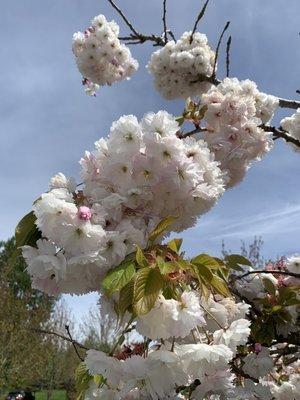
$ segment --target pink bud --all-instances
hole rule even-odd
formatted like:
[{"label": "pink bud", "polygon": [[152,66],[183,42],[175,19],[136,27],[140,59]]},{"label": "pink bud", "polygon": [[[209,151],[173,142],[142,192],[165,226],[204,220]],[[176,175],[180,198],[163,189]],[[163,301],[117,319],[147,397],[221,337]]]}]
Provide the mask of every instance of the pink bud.
[{"label": "pink bud", "polygon": [[259,343],[255,343],[254,349],[256,353],[262,352],[261,351],[262,349],[262,345]]},{"label": "pink bud", "polygon": [[90,208],[85,206],[81,206],[78,211],[77,215],[79,219],[86,221],[90,220],[92,215],[91,210]]}]

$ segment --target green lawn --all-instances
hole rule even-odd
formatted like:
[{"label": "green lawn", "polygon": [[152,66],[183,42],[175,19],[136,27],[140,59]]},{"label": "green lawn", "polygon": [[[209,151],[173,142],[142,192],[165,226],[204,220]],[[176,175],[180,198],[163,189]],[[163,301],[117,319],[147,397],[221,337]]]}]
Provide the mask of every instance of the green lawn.
[{"label": "green lawn", "polygon": [[[51,397],[51,400],[66,400],[66,394],[64,390],[54,390]],[[42,391],[40,392],[36,392],[35,395],[36,400],[46,400],[47,398],[47,396],[46,391]]]},{"label": "green lawn", "polygon": [[[63,390],[54,390],[51,397],[51,400],[66,400],[66,392]],[[35,399],[38,400],[45,400],[47,399],[47,395],[46,391],[42,391],[38,392],[35,392]],[[0,400],[4,400],[6,397],[7,393],[4,395],[0,395]]]}]

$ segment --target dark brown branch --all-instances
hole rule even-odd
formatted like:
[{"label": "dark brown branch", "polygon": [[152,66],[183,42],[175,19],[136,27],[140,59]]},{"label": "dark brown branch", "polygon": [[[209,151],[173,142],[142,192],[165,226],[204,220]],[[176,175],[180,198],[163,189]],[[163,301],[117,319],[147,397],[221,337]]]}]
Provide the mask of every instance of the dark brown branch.
[{"label": "dark brown branch", "polygon": [[232,38],[233,37],[229,36],[226,47],[226,77],[229,77],[230,73],[230,52],[232,40]]},{"label": "dark brown branch", "polygon": [[198,127],[193,130],[185,133],[186,132],[180,132],[182,131],[177,132],[177,137],[181,139],[183,139],[187,137],[191,136],[197,133],[204,132],[208,131],[207,130],[206,128]]},{"label": "dark brown branch", "polygon": [[127,18],[119,7],[115,4],[113,0],[108,0],[108,1],[111,5],[119,14],[122,18],[126,24],[134,34],[134,36],[135,34],[138,38],[140,35]]},{"label": "dark brown branch", "polygon": [[166,16],[167,11],[166,4],[167,0],[163,0],[163,15],[162,19],[163,23],[164,37],[165,45],[168,41],[167,35],[168,33],[167,27]]},{"label": "dark brown branch", "polygon": [[279,107],[284,108],[296,109],[300,108],[300,102],[298,101],[285,99],[279,98]]},{"label": "dark brown branch", "polygon": [[230,24],[230,21],[228,21],[225,26],[221,34],[217,45],[215,57],[212,76],[214,78],[216,74],[216,69],[217,63],[219,52],[220,46],[224,35],[228,28]]},{"label": "dark brown branch", "polygon": [[198,24],[204,15],[208,4],[209,2],[209,0],[207,0],[204,5],[199,14],[198,15],[193,28],[190,39],[190,45],[193,41],[193,37],[195,32],[196,32]]},{"label": "dark brown branch", "polygon": [[273,270],[255,270],[251,271],[248,271],[247,273],[240,275],[235,276],[234,275],[233,280],[239,280],[244,278],[250,275],[254,274],[258,274],[262,273],[267,274],[277,274],[294,277],[300,279],[300,274],[287,271]]},{"label": "dark brown branch", "polygon": [[63,335],[53,331],[45,330],[37,328],[32,328],[31,330],[35,332],[40,334],[53,335],[58,337],[63,340],[67,341],[71,343],[74,343],[79,347],[85,350],[90,350],[89,348],[74,340],[69,338],[69,337]]},{"label": "dark brown branch", "polygon": [[[136,43],[130,43],[133,44],[142,44],[148,41],[154,42],[154,46],[164,46],[165,44],[164,40],[160,37],[153,34],[151,35],[147,35],[139,34],[138,36],[133,34],[129,35],[131,36],[121,37],[119,37],[119,40],[128,41],[136,41]],[[129,42],[125,43],[128,44],[128,43]]]},{"label": "dark brown branch", "polygon": [[168,30],[167,32],[171,37],[174,41],[176,44],[176,40],[175,36],[171,30]]},{"label": "dark brown branch", "polygon": [[273,134],[273,140],[278,140],[276,139],[281,138],[288,142],[292,143],[298,147],[300,147],[300,140],[297,139],[288,134],[287,132],[280,128],[279,129],[273,126],[264,125],[260,125],[260,129],[261,128],[265,131],[274,133]]},{"label": "dark brown branch", "polygon": [[68,325],[65,325],[65,328],[68,334],[69,338],[72,343],[74,349],[78,357],[81,361],[85,361],[84,360],[79,353],[79,352],[70,332],[70,329]]}]

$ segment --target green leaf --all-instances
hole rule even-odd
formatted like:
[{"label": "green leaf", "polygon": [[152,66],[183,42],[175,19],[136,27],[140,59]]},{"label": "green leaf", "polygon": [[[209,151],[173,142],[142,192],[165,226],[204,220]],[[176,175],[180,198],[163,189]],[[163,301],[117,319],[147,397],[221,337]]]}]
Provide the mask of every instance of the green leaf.
[{"label": "green leaf", "polygon": [[176,217],[171,216],[167,217],[158,223],[158,224],[152,232],[150,233],[149,238],[150,241],[154,241],[160,236],[164,234],[168,229],[177,219],[177,217]]},{"label": "green leaf", "polygon": [[201,281],[203,278],[206,282],[211,283],[212,281],[214,276],[210,269],[206,266],[201,264],[196,264],[193,269],[196,274],[199,281]]},{"label": "green leaf", "polygon": [[95,375],[93,378],[94,381],[97,386],[98,387],[99,387],[105,382],[105,378],[101,375]]},{"label": "green leaf", "polygon": [[262,281],[266,291],[270,294],[270,295],[275,296],[276,292],[276,288],[271,280],[267,278],[263,278]]},{"label": "green leaf", "polygon": [[136,248],[137,248],[136,255],[136,261],[139,266],[143,268],[148,266],[148,263],[146,258],[142,249],[137,245]]},{"label": "green leaf", "polygon": [[164,275],[172,273],[178,270],[178,269],[177,265],[171,262],[166,262],[161,258],[163,257],[158,256],[157,259],[157,265],[159,269],[161,274]]},{"label": "green leaf", "polygon": [[163,290],[163,296],[167,299],[174,299],[179,301],[181,297],[181,294],[179,288],[175,286],[170,283],[165,286]]},{"label": "green leaf", "polygon": [[174,239],[168,242],[167,244],[168,248],[169,248],[174,251],[174,252],[179,253],[182,243],[183,239],[179,238],[174,238]]},{"label": "green leaf", "polygon": [[36,222],[36,218],[32,210],[31,212],[24,216],[18,224],[15,230],[16,247],[18,248],[25,245],[34,246],[35,248],[37,240],[41,238],[41,233],[38,229],[35,223]]},{"label": "green leaf", "polygon": [[276,305],[272,307],[272,312],[276,313],[277,312],[281,310],[282,310],[283,307],[280,305]]},{"label": "green leaf", "polygon": [[255,342],[268,345],[272,345],[271,344],[275,336],[274,320],[270,319],[263,320],[257,319],[259,320],[254,321],[251,326],[251,336],[254,338]]},{"label": "green leaf", "polygon": [[212,280],[210,283],[213,288],[220,294],[225,297],[228,296],[230,296],[230,294],[229,290],[225,281],[219,277],[215,275],[214,275]]},{"label": "green leaf", "polygon": [[124,261],[116,268],[112,270],[107,274],[102,283],[103,288],[110,294],[114,293],[116,291],[121,290],[124,286],[128,284],[134,276],[136,271],[135,267],[135,263],[131,261]]},{"label": "green leaf", "polygon": [[90,375],[84,362],[81,362],[78,366],[75,371],[75,382],[77,394],[77,396],[76,400],[84,400],[86,390],[89,388],[89,384],[93,377],[94,376]]},{"label": "green leaf", "polygon": [[118,308],[118,312],[122,317],[132,304],[133,302],[134,286],[134,282],[132,279],[130,282],[121,289],[119,296]]},{"label": "green leaf", "polygon": [[204,118],[205,114],[208,109],[208,107],[209,106],[205,105],[204,106],[200,108],[198,116],[198,119],[201,120]]},{"label": "green leaf", "polygon": [[178,122],[179,126],[180,126],[184,123],[185,119],[183,116],[178,116],[180,117],[176,117],[176,121]]},{"label": "green leaf", "polygon": [[205,266],[211,269],[219,269],[220,267],[220,265],[218,261],[214,258],[206,254],[200,254],[192,259],[191,262],[193,264],[200,264]]},{"label": "green leaf", "polygon": [[136,315],[140,315],[147,314],[153,307],[164,284],[163,278],[161,274],[157,268],[143,268],[137,272],[134,284],[134,290],[133,309]]},{"label": "green leaf", "polygon": [[248,259],[241,255],[237,254],[233,254],[225,257],[225,261],[229,263],[230,264],[241,265],[252,266],[252,264]]}]

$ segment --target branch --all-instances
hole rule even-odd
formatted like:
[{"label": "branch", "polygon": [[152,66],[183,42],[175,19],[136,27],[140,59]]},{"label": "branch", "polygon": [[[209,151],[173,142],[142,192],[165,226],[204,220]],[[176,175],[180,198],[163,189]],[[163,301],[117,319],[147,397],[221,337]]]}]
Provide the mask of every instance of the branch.
[{"label": "branch", "polygon": [[248,271],[247,273],[233,277],[233,280],[239,280],[244,278],[250,275],[254,274],[258,274],[262,273],[267,274],[278,274],[287,276],[291,276],[300,279],[300,274],[287,271],[273,270],[274,271],[266,270],[255,270],[253,271]]},{"label": "branch", "polygon": [[126,24],[134,34],[134,35],[138,37],[140,35],[127,18],[119,7],[115,4],[113,0],[108,0],[108,1],[111,5],[120,15]]},{"label": "branch", "polygon": [[166,19],[166,12],[167,12],[166,8],[166,4],[167,0],[163,0],[163,15],[162,19],[163,21],[164,37],[165,45],[168,41],[167,34],[168,33]]},{"label": "branch", "polygon": [[291,100],[279,98],[279,107],[284,108],[296,109],[300,108],[300,102],[295,100]]},{"label": "branch", "polygon": [[217,45],[215,57],[212,76],[214,78],[216,74],[216,69],[217,61],[219,53],[220,46],[224,35],[228,28],[230,24],[230,21],[228,21],[225,26],[221,34]]},{"label": "branch", "polygon": [[200,21],[204,15],[208,4],[209,2],[209,0],[207,0],[204,5],[199,14],[195,22],[191,35],[190,40],[190,44],[192,44],[193,40],[194,33],[196,32],[197,28],[197,26]]},{"label": "branch", "polygon": [[232,38],[233,37],[229,36],[226,47],[226,77],[229,77],[230,73],[230,53]]},{"label": "branch", "polygon": [[193,130],[185,133],[180,131],[178,133],[177,131],[177,136],[179,139],[183,139],[187,137],[191,136],[197,133],[204,132],[208,131],[207,130],[206,128],[198,127]]},{"label": "branch", "polygon": [[71,341],[75,351],[78,357],[81,361],[85,361],[84,360],[80,355],[78,351],[77,347],[71,335],[70,330],[68,325],[65,325],[65,328],[68,334],[70,341]]},{"label": "branch", "polygon": [[275,128],[277,127],[265,125],[264,124],[259,126],[265,131],[274,133],[273,134],[273,140],[280,138],[284,139],[287,143],[288,142],[292,143],[298,147],[300,147],[300,140],[295,138],[290,135],[285,131],[281,129]]},{"label": "branch", "polygon": [[[138,35],[131,34],[130,36],[124,37],[119,37],[119,40],[128,41],[133,41],[129,43],[128,42],[125,44],[142,44],[148,41],[150,41],[154,42],[154,46],[162,46],[162,48],[165,44],[164,40],[160,37],[153,34],[151,35],[138,34]],[[135,41],[137,42],[132,42]]]},{"label": "branch", "polygon": [[32,328],[31,330],[35,332],[40,334],[53,335],[58,337],[64,340],[77,345],[79,347],[85,350],[89,350],[91,349],[87,347],[78,342],[63,335],[53,331],[45,330],[37,328]]}]

